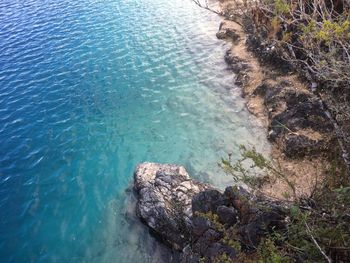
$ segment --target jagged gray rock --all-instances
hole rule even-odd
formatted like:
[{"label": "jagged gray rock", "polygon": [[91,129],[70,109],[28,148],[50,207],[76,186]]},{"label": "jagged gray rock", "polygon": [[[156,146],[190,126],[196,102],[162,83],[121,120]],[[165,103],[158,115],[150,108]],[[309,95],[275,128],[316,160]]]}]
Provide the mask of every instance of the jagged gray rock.
[{"label": "jagged gray rock", "polygon": [[134,187],[139,196],[137,207],[137,213],[146,224],[164,241],[177,250],[181,250],[188,244],[191,226],[192,206],[192,197],[203,190],[212,188],[210,185],[204,184],[191,179],[184,167],[170,164],[142,163],[137,166],[134,175]]}]

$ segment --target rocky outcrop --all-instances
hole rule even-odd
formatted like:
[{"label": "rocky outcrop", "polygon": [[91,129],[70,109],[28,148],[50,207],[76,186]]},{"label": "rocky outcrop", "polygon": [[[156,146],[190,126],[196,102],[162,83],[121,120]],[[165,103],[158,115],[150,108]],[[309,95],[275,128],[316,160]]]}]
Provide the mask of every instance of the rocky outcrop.
[{"label": "rocky outcrop", "polygon": [[270,123],[268,129],[268,137],[270,141],[274,142],[278,141],[285,155],[289,158],[301,158],[307,156],[311,156],[318,155],[324,152],[328,149],[333,127],[328,118],[322,109],[318,99],[311,93],[294,89],[289,82],[283,82],[276,85],[271,85],[264,83],[255,89],[255,94],[262,97],[265,105]]},{"label": "rocky outcrop", "polygon": [[225,22],[221,22],[219,29],[220,30],[216,33],[216,37],[219,39],[228,39],[234,42],[238,41],[240,38],[239,34],[235,30],[228,26],[227,25]]},{"label": "rocky outcrop", "polygon": [[284,60],[282,55],[278,53],[277,49],[274,45],[270,44],[265,41],[263,41],[264,37],[259,36],[254,32],[252,32],[249,28],[245,28],[248,33],[246,43],[247,47],[249,51],[255,54],[261,64],[274,65],[275,69],[280,71],[283,73],[289,73],[292,69],[292,65],[285,60]]},{"label": "rocky outcrop", "polygon": [[[287,157],[293,159],[315,156],[319,156],[328,151],[333,138],[333,126],[323,109],[318,98],[314,94],[303,88],[292,86],[296,83],[289,82],[287,77],[280,81],[273,80],[271,76],[257,86],[249,88],[247,93],[244,88],[251,82],[250,78],[254,78],[251,73],[252,69],[251,65],[237,54],[234,54],[230,48],[225,55],[225,60],[229,67],[236,75],[235,84],[243,87],[243,96],[246,96],[248,100],[261,102],[263,110],[266,114],[268,126],[268,138],[271,142],[275,143],[281,152]],[[279,67],[283,71],[288,70],[288,66],[284,69],[278,63],[275,52],[272,47],[265,47],[261,44],[259,48],[254,46],[253,40],[248,38],[248,47],[252,48],[255,47],[255,53],[258,57],[263,59],[262,63],[273,64]],[[219,33],[223,31],[223,29],[219,29]],[[225,32],[229,29],[224,28]],[[267,63],[268,59],[271,62]]]},{"label": "rocky outcrop", "polygon": [[250,71],[250,67],[248,63],[231,52],[233,51],[229,49],[226,53],[224,58],[230,70],[231,70],[236,74],[235,83],[236,85],[241,86],[245,85],[248,82],[249,78],[248,72]]},{"label": "rocky outcrop", "polygon": [[[273,142],[276,142],[287,158],[301,158],[313,156],[317,156],[328,151],[329,152],[331,141],[334,139],[332,134],[334,127],[324,111],[319,99],[305,87],[298,87],[297,82],[293,83],[289,82],[285,76],[284,81],[275,81],[276,77],[268,77],[273,80],[268,83],[264,82],[257,86],[253,95],[262,97],[266,108],[269,121],[268,134],[268,139]],[[275,73],[279,72],[285,75],[290,74],[293,70],[292,65],[284,60],[282,56],[273,45],[265,42],[266,36],[259,35],[247,28],[247,37],[246,46],[259,60],[262,65],[269,66]]]},{"label": "rocky outcrop", "polygon": [[273,230],[284,228],[287,209],[281,203],[277,203],[267,199],[255,196],[240,187],[234,186],[229,186],[223,193],[213,190],[206,190],[194,196],[192,206],[193,213],[192,222],[192,241],[191,245],[187,246],[182,256],[182,262],[198,262],[193,259],[201,258],[208,262],[212,262],[220,259],[224,254],[226,258],[233,260],[241,253],[247,253],[256,249],[259,244],[261,239]]},{"label": "rocky outcrop", "polygon": [[227,187],[224,193],[208,185],[197,182],[190,178],[184,167],[175,165],[148,163],[143,163],[137,166],[134,176],[134,186],[138,195],[137,212],[139,216],[157,236],[172,248],[182,252],[181,262],[191,263],[204,262],[220,262],[221,256],[233,260],[241,253],[249,253],[259,245],[261,239],[271,231],[285,227],[286,209],[283,204],[274,202],[265,198],[256,196],[240,187]]},{"label": "rocky outcrop", "polygon": [[209,185],[197,182],[191,179],[184,167],[176,165],[166,164],[163,165],[155,163],[142,163],[137,166],[134,175],[134,188],[138,194],[137,213],[140,217],[151,229],[155,233],[166,243],[176,250],[181,250],[188,244],[190,240],[192,209],[192,197],[202,191],[211,188]]}]

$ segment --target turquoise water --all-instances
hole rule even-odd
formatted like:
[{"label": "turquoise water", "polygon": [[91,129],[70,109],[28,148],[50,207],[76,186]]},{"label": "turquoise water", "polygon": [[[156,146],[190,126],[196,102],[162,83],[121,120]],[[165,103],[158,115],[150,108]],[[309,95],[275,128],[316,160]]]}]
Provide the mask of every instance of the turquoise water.
[{"label": "turquoise water", "polygon": [[159,262],[161,257],[157,243],[134,216],[130,204],[134,204],[131,193],[125,190],[131,185],[134,166],[141,161],[167,162],[183,164],[195,178],[223,187],[232,180],[218,169],[216,163],[227,152],[237,153],[238,144],[254,144],[259,149],[267,149],[264,132],[254,118],[247,113],[239,89],[233,86],[233,74],[227,70],[223,60],[225,44],[214,37],[220,18],[197,7],[189,0],[78,0],[25,0],[21,1],[1,0],[0,6],[0,262]]}]

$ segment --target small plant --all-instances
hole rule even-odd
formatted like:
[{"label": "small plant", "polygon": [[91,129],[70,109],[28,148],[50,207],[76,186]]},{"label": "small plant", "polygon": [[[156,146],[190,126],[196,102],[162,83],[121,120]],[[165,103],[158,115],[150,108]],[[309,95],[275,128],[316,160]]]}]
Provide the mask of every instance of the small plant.
[{"label": "small plant", "polygon": [[263,242],[261,242],[258,248],[258,253],[259,259],[256,261],[259,263],[283,263],[292,262],[292,260],[286,256],[282,255],[282,253],[276,246],[274,241],[270,238],[266,238]]},{"label": "small plant", "polygon": [[194,215],[198,217],[200,217],[204,218],[208,220],[213,224],[216,229],[217,230],[223,232],[224,230],[224,226],[219,222],[219,218],[218,215],[210,211],[206,213],[204,213],[196,211]]},{"label": "small plant", "polygon": [[[321,184],[316,185],[314,190],[311,196],[302,198],[295,196],[292,202],[289,202],[289,215],[285,229],[272,231],[260,244],[257,250],[258,262],[269,262],[273,263],[286,262],[292,262],[296,259],[301,259],[305,262],[332,262],[330,254],[334,257],[344,257],[347,261],[350,257],[350,205],[350,186],[348,177],[333,173]],[[246,147],[240,146],[242,158],[235,163],[231,164],[231,155],[228,160],[223,159],[220,165],[228,174],[234,176],[235,180],[243,179],[246,182],[252,182],[252,179],[247,180],[247,178],[254,178],[259,173],[270,179],[276,177],[281,178],[287,182],[292,194],[296,192],[295,185],[289,182],[288,177],[271,161],[267,159],[253,148],[249,149]],[[235,234],[234,236],[227,229],[224,238],[225,244],[229,244],[236,245]],[[288,201],[291,197],[287,191],[284,196]],[[258,186],[255,184],[250,184],[253,190]],[[249,160],[250,166],[244,163]]]},{"label": "small plant", "polygon": [[236,228],[235,227],[237,226],[233,226],[226,230],[225,229],[224,236],[222,239],[222,242],[227,245],[235,249],[235,251],[240,252],[242,249],[241,244],[240,244]]},{"label": "small plant", "polygon": [[213,263],[233,263],[236,262],[232,260],[226,253],[222,253],[213,260]]},{"label": "small plant", "polygon": [[282,14],[288,14],[290,11],[290,7],[288,3],[286,1],[282,0],[275,0],[274,7],[275,7],[274,9],[274,13],[276,16]]},{"label": "small plant", "polygon": [[233,164],[230,155],[229,155],[228,159],[222,159],[219,165],[225,172],[227,174],[233,177],[235,181],[243,182],[249,186],[253,189],[259,189],[263,185],[268,182],[278,179],[282,179],[289,187],[292,193],[294,198],[296,198],[296,191],[294,183],[290,181],[286,175],[283,172],[279,165],[269,160],[260,153],[256,151],[255,147],[248,148],[241,144],[240,148],[240,152],[241,158]]}]

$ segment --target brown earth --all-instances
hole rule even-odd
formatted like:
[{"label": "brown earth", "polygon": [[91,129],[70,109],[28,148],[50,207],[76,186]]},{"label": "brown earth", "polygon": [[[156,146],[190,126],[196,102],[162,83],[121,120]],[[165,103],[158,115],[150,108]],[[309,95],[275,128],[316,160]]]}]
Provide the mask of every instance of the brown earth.
[{"label": "brown earth", "polygon": [[[247,39],[248,35],[238,21],[238,23],[227,19],[223,19],[216,37],[232,42],[232,46],[227,52],[225,59],[232,69],[236,74],[236,84],[242,86],[242,94],[247,100],[246,105],[249,111],[258,118],[259,118],[268,130],[269,136],[273,131],[272,124],[276,116],[285,113],[287,122],[291,118],[295,118],[297,123],[299,119],[292,114],[287,114],[292,111],[298,111],[297,106],[291,106],[288,110],[286,105],[288,104],[285,93],[292,94],[297,97],[305,97],[307,103],[316,100],[308,88],[308,84],[299,79],[294,72],[282,73],[277,69],[269,65],[263,65],[259,62],[258,55],[248,51]],[[285,126],[282,132],[282,135],[272,141],[272,158],[274,162],[278,164],[285,175],[283,178],[276,178],[263,186],[262,190],[266,195],[277,198],[294,197],[288,182],[294,184],[297,196],[308,196],[313,190],[316,184],[320,183],[330,165],[322,151],[326,151],[332,139],[331,131],[320,128],[327,120],[322,115],[315,125],[298,125],[294,127]],[[232,0],[222,0],[220,3],[222,13],[227,14],[232,7]],[[273,95],[269,100],[276,100],[271,104],[266,98],[266,90],[263,95],[259,89],[263,85],[267,85],[270,91]],[[309,150],[303,146],[294,150],[292,149],[298,144],[298,138],[303,140],[303,142],[311,142],[307,145],[313,145],[314,149]],[[292,147],[291,156],[286,157],[286,147]],[[282,91],[277,90],[281,85],[287,86]],[[290,138],[294,136],[296,140],[289,142]],[[307,117],[305,122],[309,121],[307,112]],[[318,145],[315,149],[314,145]]]}]

